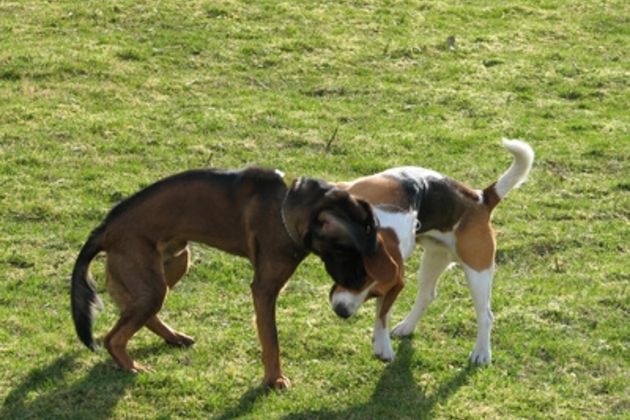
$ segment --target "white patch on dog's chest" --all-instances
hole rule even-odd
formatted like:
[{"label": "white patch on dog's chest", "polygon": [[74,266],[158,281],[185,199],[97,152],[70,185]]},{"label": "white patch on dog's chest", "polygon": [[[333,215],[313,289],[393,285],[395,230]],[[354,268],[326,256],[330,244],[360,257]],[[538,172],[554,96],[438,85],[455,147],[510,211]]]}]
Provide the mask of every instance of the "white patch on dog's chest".
[{"label": "white patch on dog's chest", "polygon": [[380,227],[393,229],[397,236],[399,241],[399,248],[403,259],[407,259],[413,252],[415,245],[415,235],[417,223],[417,211],[406,211],[396,212],[385,210],[375,206],[375,214],[379,222]]}]

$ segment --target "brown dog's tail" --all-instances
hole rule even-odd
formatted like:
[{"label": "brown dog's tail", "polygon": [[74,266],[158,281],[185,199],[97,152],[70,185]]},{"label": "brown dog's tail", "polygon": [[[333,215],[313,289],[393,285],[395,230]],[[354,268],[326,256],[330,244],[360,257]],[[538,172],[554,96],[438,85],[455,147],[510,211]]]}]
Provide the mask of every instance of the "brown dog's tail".
[{"label": "brown dog's tail", "polygon": [[102,308],[102,302],[97,294],[88,272],[90,263],[99,252],[103,250],[101,242],[104,226],[100,226],[92,232],[90,236],[80,251],[74,266],[71,279],[71,301],[72,315],[77,335],[84,344],[90,349],[95,351],[97,347],[92,334],[92,326],[95,309]]},{"label": "brown dog's tail", "polygon": [[492,210],[508,193],[512,189],[517,187],[525,181],[534,161],[534,153],[531,147],[524,141],[503,139],[503,145],[514,157],[512,164],[504,174],[494,183],[483,190],[483,203]]}]

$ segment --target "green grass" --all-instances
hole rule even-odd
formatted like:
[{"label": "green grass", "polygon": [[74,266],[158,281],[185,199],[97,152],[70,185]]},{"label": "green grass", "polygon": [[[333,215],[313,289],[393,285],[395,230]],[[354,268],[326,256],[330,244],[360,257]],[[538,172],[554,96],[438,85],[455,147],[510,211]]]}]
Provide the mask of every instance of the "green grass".
[{"label": "green grass", "polygon": [[[0,418],[389,418],[627,418],[630,408],[630,251],[629,7],[626,1],[355,1],[306,2],[174,1],[46,2],[22,0],[0,2],[0,374]],[[386,366],[371,356],[372,302],[354,319],[342,322],[330,310],[326,295],[331,283],[317,258],[306,259],[279,300],[278,321],[284,369],[295,387],[284,393],[265,393],[257,387],[263,375],[248,288],[252,272],[246,261],[197,246],[191,272],[169,297],[162,314],[169,323],[198,339],[193,349],[172,349],[144,330],[131,341],[131,353],[157,372],[133,377],[116,370],[106,353],[90,354],[75,337],[69,311],[69,272],[82,243],[113,204],[156,179],[178,171],[205,166],[236,167],[254,164],[280,168],[291,178],[304,174],[340,181],[406,163],[431,167],[480,188],[495,180],[511,160],[498,143],[502,136],[530,141],[538,156],[529,182],[500,205],[495,214],[499,251],[493,298],[495,316],[493,364],[487,368],[470,368],[465,360],[475,338],[474,310],[460,269],[451,270],[442,277],[438,296],[412,339],[394,342],[397,359]],[[417,257],[408,262],[407,287],[394,307],[394,323],[410,309],[416,289]],[[97,335],[103,335],[115,320],[115,311],[103,288],[102,257],[92,267],[107,307],[94,324]],[[456,50],[448,49],[446,38],[454,35]]]}]

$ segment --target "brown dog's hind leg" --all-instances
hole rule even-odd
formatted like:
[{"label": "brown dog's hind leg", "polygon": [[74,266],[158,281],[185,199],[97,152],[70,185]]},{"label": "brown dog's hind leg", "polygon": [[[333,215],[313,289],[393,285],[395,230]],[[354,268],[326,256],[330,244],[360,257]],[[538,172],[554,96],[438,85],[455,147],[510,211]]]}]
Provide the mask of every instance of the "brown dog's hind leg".
[{"label": "brown dog's hind leg", "polygon": [[137,326],[139,322],[130,312],[122,316],[106,336],[104,342],[106,348],[118,366],[122,369],[132,373],[138,373],[151,370],[133,360],[129,355],[127,351],[127,344],[129,340],[139,328]]},{"label": "brown dog's hind leg", "polygon": [[[165,278],[169,289],[172,289],[179,280],[187,273],[189,264],[189,250],[185,242],[178,244],[169,244],[166,248],[162,256]],[[193,338],[187,335],[173,329],[165,323],[156,315],[147,320],[146,326],[148,329],[164,339],[168,345],[184,347],[191,346],[195,342]]]},{"label": "brown dog's hind leg", "polygon": [[167,292],[167,287],[158,253],[147,246],[137,246],[132,248],[134,252],[126,252],[118,254],[112,253],[108,254],[107,266],[108,274],[108,289],[121,310],[121,316],[110,332],[105,336],[104,343],[111,356],[122,369],[135,373],[148,370],[133,360],[127,353],[127,344],[130,338],[160,310]]},{"label": "brown dog's hind leg", "polygon": [[193,338],[175,330],[174,330],[160,319],[156,314],[146,322],[145,326],[151,331],[164,339],[167,344],[179,347],[188,347],[194,344],[195,342]]},{"label": "brown dog's hind leg", "polygon": [[175,285],[188,271],[190,258],[190,252],[187,244],[184,242],[177,244],[171,244],[167,245],[162,257],[164,269],[164,273],[168,287],[172,289]]}]

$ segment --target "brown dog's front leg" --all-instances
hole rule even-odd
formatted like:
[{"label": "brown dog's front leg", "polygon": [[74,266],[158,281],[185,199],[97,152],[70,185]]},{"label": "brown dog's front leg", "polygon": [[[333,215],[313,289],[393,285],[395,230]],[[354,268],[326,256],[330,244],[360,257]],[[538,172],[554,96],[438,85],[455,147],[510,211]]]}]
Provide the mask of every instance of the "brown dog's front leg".
[{"label": "brown dog's front leg", "polygon": [[286,280],[279,285],[275,282],[268,284],[257,276],[251,286],[255,310],[257,329],[262,348],[262,360],[264,367],[264,373],[263,386],[279,389],[284,389],[290,387],[290,380],[282,374],[280,363],[280,355],[275,316],[275,308],[277,297]]}]

